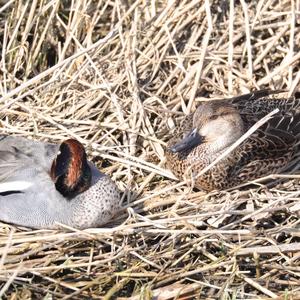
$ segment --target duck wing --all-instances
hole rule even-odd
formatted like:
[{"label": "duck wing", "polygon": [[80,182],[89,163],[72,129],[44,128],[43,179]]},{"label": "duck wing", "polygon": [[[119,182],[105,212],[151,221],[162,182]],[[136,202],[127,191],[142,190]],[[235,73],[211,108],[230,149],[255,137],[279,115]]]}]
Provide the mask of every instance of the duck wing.
[{"label": "duck wing", "polygon": [[272,111],[277,108],[279,109],[278,115],[282,115],[281,116],[294,114],[300,112],[300,92],[296,92],[293,96],[288,96],[288,92],[280,90],[278,91],[264,90],[260,90],[247,94],[229,99],[232,103],[240,112],[241,116],[246,124],[253,124],[264,116]]},{"label": "duck wing", "polygon": [[2,186],[2,190],[5,189],[5,185],[7,182],[18,181],[30,181],[32,177],[41,172],[48,173],[51,167],[52,162],[58,151],[58,146],[29,140],[21,137],[5,136],[0,136],[0,182]]},{"label": "duck wing", "polygon": [[234,153],[235,159],[235,164],[231,168],[231,177],[235,184],[241,183],[255,178],[280,172],[288,168],[290,163],[296,158],[299,151],[300,137],[300,113],[293,116],[276,116],[259,129],[236,149]]},{"label": "duck wing", "polygon": [[3,182],[9,178],[15,177],[15,175],[27,165],[31,165],[32,161],[31,159],[24,155],[22,159],[18,154],[19,157],[17,157],[16,153],[8,151],[0,151],[0,182]]}]

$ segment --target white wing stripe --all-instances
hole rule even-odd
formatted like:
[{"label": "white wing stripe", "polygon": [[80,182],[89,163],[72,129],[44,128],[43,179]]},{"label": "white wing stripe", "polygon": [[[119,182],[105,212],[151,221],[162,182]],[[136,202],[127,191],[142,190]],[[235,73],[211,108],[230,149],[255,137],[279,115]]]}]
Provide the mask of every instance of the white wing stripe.
[{"label": "white wing stripe", "polygon": [[0,183],[0,193],[11,191],[20,191],[28,189],[29,187],[33,185],[31,182],[25,181],[12,181],[10,182]]}]

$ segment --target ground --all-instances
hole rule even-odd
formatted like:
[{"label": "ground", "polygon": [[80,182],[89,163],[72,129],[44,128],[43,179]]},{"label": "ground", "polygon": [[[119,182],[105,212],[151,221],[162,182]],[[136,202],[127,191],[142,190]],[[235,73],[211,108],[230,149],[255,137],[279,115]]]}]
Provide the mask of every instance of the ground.
[{"label": "ground", "polygon": [[58,143],[71,136],[83,143],[91,159],[117,183],[124,196],[124,208],[107,227],[80,231],[31,230],[0,223],[0,298],[7,299],[114,299],[258,299],[300,299],[299,175],[294,173],[271,177],[269,181],[218,192],[205,193],[192,188],[188,182],[179,181],[165,167],[164,148],[175,124],[196,107],[198,99],[226,98],[259,89],[284,89],[292,93],[299,88],[300,28],[299,2],[285,0],[237,1],[113,1],[72,0],[34,1],[9,0],[0,2],[0,42],[1,48],[0,69],[0,133],[19,135],[34,139]]}]

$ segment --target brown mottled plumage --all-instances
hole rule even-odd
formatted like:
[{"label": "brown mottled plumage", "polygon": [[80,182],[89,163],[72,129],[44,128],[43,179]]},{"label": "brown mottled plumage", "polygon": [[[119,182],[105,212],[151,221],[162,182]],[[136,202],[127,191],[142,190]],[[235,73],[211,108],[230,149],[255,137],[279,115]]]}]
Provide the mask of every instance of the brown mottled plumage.
[{"label": "brown mottled plumage", "polygon": [[[203,102],[195,112],[185,118],[168,143],[166,152],[167,166],[177,177],[181,178],[186,174],[192,174],[195,181],[195,186],[205,190],[224,189],[264,176],[283,171],[296,157],[300,145],[300,93],[296,93],[293,97],[288,97],[286,92],[262,90],[226,100]],[[203,175],[197,176],[200,171],[211,163],[219,156],[261,118],[275,109],[279,108],[279,113],[261,127],[224,158]]]}]

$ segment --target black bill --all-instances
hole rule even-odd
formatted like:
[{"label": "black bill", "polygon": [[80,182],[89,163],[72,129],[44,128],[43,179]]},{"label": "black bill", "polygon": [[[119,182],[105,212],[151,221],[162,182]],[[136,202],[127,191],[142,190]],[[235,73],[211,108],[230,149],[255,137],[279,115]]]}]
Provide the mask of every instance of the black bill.
[{"label": "black bill", "polygon": [[182,140],[171,147],[170,146],[170,150],[174,153],[191,150],[193,148],[197,146],[202,143],[202,138],[199,134],[196,127],[188,133],[186,137],[185,136]]}]

